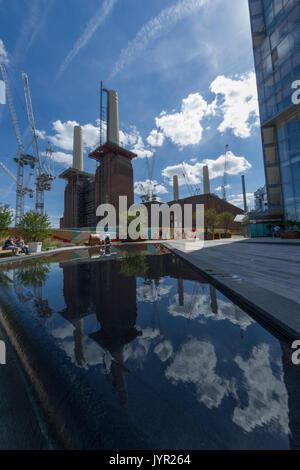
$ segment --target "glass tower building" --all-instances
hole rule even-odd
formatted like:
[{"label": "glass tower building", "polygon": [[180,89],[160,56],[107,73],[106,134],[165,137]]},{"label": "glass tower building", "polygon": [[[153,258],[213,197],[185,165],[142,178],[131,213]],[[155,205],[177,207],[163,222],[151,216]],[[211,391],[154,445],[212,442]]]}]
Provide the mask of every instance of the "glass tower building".
[{"label": "glass tower building", "polygon": [[258,92],[264,160],[270,214],[274,215],[283,216],[287,219],[300,221],[300,105],[293,104],[292,96],[295,91],[292,87],[293,82],[300,79],[300,0],[249,0],[249,4],[254,55]]}]

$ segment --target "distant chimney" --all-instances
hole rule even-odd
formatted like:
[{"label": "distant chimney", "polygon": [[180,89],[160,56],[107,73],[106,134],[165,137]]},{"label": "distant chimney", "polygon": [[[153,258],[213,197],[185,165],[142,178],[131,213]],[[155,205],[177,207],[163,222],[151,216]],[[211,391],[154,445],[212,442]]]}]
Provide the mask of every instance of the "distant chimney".
[{"label": "distant chimney", "polygon": [[119,146],[119,122],[118,99],[118,95],[117,91],[104,89],[107,94],[107,140]]},{"label": "distant chimney", "polygon": [[242,183],[243,193],[244,209],[245,212],[248,212],[247,198],[246,193],[245,176],[243,175],[242,175]]},{"label": "distant chimney", "polygon": [[203,180],[204,194],[210,194],[210,186],[209,171],[208,166],[204,166],[203,169]]},{"label": "distant chimney", "polygon": [[178,201],[179,199],[179,190],[178,177],[179,176],[175,175],[173,177],[173,187],[174,201]]},{"label": "distant chimney", "polygon": [[74,126],[73,143],[73,168],[74,168],[80,171],[83,171],[83,147],[82,130],[81,126]]}]

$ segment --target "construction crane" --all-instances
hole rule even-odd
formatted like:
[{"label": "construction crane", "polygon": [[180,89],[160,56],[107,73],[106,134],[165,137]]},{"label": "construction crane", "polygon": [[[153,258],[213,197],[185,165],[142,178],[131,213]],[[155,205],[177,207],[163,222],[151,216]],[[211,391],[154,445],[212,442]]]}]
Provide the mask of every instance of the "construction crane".
[{"label": "construction crane", "polygon": [[34,169],[36,161],[35,157],[30,155],[25,152],[22,140],[18,122],[13,102],[8,79],[6,69],[4,63],[0,61],[0,68],[6,91],[6,98],[17,143],[18,147],[16,156],[14,160],[17,164],[16,202],[15,223],[16,227],[19,224],[20,220],[24,213],[24,198],[27,193],[31,198],[33,195],[33,190],[25,185],[24,184],[24,167],[29,165],[31,169]]},{"label": "construction crane", "polygon": [[227,179],[228,163],[228,159],[229,145],[226,145],[225,150],[224,169],[224,177],[222,188],[222,197],[226,202],[227,198],[226,192],[227,186]]},{"label": "construction crane", "polygon": [[140,195],[143,204],[148,202],[150,201],[150,197],[149,193],[148,188],[146,189],[144,185],[145,184],[139,183],[139,189],[141,189],[142,193],[141,197]]},{"label": "construction crane", "polygon": [[29,123],[31,127],[33,137],[32,142],[35,159],[37,163],[36,180],[36,210],[42,214],[44,213],[44,191],[50,191],[52,187],[52,183],[55,178],[50,168],[50,161],[52,157],[53,152],[49,145],[45,154],[45,158],[42,165],[38,144],[38,135],[36,130],[34,117],[32,105],[31,96],[28,77],[26,73],[22,71],[22,77],[24,81],[24,88],[26,105]]},{"label": "construction crane", "polygon": [[200,187],[196,187],[196,189],[194,189],[186,170],[184,162],[181,162],[183,176],[185,180],[186,185],[190,194],[192,197],[200,194],[201,190]]},{"label": "construction crane", "polygon": [[17,179],[13,173],[0,161],[0,166],[9,177],[17,184]]}]

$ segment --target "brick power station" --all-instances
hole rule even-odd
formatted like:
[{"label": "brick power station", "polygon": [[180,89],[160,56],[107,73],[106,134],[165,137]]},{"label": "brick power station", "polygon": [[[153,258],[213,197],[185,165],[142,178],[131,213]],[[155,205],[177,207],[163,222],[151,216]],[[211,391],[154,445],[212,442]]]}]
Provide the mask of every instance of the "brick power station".
[{"label": "brick power station", "polygon": [[119,137],[118,96],[116,91],[112,90],[105,90],[107,93],[107,142],[97,147],[94,151],[89,154],[89,158],[93,159],[100,163],[95,174],[86,173],[83,168],[83,153],[82,130],[80,126],[74,126],[73,166],[62,173],[59,177],[67,180],[67,184],[65,189],[64,206],[64,215],[60,221],[60,228],[96,227],[98,221],[96,215],[96,210],[99,205],[105,203],[113,204],[118,214],[119,204],[119,196],[127,196],[128,207],[134,203],[134,190],[132,160],[137,155],[119,146]]},{"label": "brick power station", "polygon": [[[107,94],[107,141],[89,154],[89,158],[93,159],[100,163],[94,175],[84,171],[83,158],[83,147],[82,130],[80,126],[74,126],[73,161],[73,166],[59,176],[67,181],[64,197],[64,214],[60,221],[60,228],[70,229],[87,228],[95,227],[100,219],[96,215],[96,210],[99,205],[108,203],[113,205],[116,210],[118,224],[119,196],[127,196],[128,209],[134,202],[134,185],[132,161],[137,155],[119,146],[119,131],[118,98],[117,92],[113,90],[105,90]],[[242,210],[211,193],[208,167],[204,166],[203,171],[203,182],[204,194],[183,199],[179,199],[178,179],[175,175],[173,184],[174,196],[173,201],[167,204],[172,205],[178,202],[184,212],[184,204],[192,204],[194,212],[197,204],[204,204],[206,210],[212,208],[218,213],[228,211],[235,215],[242,214]],[[241,224],[233,222],[230,228],[237,232],[241,230]],[[149,202],[145,204],[148,208],[148,213],[152,204],[160,204],[157,202]]]}]

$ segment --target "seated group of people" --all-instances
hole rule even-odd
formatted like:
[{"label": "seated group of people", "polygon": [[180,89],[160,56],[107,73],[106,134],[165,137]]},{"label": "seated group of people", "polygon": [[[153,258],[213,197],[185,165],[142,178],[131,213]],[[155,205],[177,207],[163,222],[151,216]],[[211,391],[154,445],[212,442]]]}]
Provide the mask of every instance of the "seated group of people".
[{"label": "seated group of people", "polygon": [[20,237],[15,238],[11,236],[5,241],[5,243],[3,249],[6,250],[12,250],[14,254],[14,255],[18,256],[21,252],[25,253],[27,255],[29,254],[29,250],[27,244],[26,246],[24,240]]}]

